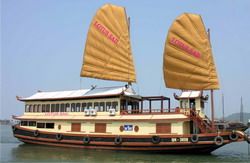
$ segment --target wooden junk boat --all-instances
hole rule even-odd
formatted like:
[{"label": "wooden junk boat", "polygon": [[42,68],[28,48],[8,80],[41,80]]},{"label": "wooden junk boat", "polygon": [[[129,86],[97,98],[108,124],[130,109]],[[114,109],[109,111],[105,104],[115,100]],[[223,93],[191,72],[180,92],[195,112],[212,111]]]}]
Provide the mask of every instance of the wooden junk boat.
[{"label": "wooden junk boat", "polygon": [[[21,141],[26,143],[65,147],[89,148],[94,149],[131,150],[184,153],[209,153],[222,146],[232,142],[249,141],[249,137],[244,132],[235,130],[231,131],[220,130],[214,126],[213,90],[219,89],[219,85],[215,66],[212,54],[209,36],[199,15],[184,13],[175,20],[169,30],[165,45],[163,70],[166,87],[183,90],[179,96],[175,95],[175,99],[179,101],[179,106],[175,108],[170,108],[170,98],[162,96],[150,96],[146,97],[138,95],[132,88],[132,83],[136,81],[136,77],[130,43],[129,22],[126,15],[125,8],[118,6],[107,4],[98,10],[90,25],[86,42],[81,76],[107,80],[122,81],[129,84],[119,87],[94,87],[86,89],[52,92],[38,92],[28,98],[17,97],[18,100],[25,102],[25,111],[23,116],[13,116],[14,119],[20,120],[19,124],[12,126],[14,136]],[[211,90],[211,121],[204,113],[204,104],[209,98],[202,93],[206,90]],[[159,110],[151,103],[158,103]]]}]

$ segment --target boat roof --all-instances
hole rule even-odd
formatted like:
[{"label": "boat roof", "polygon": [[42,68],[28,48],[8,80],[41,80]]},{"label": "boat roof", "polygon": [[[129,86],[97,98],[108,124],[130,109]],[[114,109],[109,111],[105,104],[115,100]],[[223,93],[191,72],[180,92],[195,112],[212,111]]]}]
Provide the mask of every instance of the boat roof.
[{"label": "boat roof", "polygon": [[202,91],[183,91],[179,97],[180,98],[197,98],[202,96]]},{"label": "boat roof", "polygon": [[92,88],[88,89],[71,90],[65,91],[57,91],[49,92],[39,91],[36,93],[28,97],[23,98],[21,97],[17,97],[18,100],[23,101],[27,101],[46,100],[55,100],[72,99],[91,98],[105,97],[116,96],[120,95],[129,96],[137,98],[141,97],[140,96],[136,94],[136,93],[133,89],[133,88],[126,86],[105,87],[100,87],[92,86]]}]

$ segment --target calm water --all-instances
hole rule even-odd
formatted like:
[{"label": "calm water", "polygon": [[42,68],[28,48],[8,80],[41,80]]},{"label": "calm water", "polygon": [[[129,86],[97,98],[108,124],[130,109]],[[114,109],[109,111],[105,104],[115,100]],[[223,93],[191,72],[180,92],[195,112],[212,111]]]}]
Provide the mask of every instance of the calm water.
[{"label": "calm water", "polygon": [[1,129],[0,131],[1,137],[1,146],[0,150],[1,154],[0,158],[1,162],[109,162],[117,162],[115,163],[124,162],[137,162],[141,163],[144,162],[233,162],[237,163],[244,162],[250,162],[250,155],[248,155],[248,144],[245,142],[236,143],[232,143],[221,148],[215,151],[210,155],[179,155],[157,154],[137,152],[116,151],[104,150],[92,150],[82,149],[66,148],[52,147],[37,145],[31,145],[20,142],[12,136],[11,126],[5,125],[0,125]]}]

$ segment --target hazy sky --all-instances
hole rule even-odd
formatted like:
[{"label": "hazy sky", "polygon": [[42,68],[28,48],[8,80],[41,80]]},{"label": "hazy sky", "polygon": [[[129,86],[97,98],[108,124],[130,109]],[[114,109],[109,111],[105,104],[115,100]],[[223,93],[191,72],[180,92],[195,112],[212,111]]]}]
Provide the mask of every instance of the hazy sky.
[{"label": "hazy sky", "polygon": [[[217,117],[221,117],[221,96],[223,91],[225,98],[225,109],[226,115],[239,111],[240,107],[240,97],[243,97],[244,110],[250,113],[250,99],[249,95],[250,89],[250,0],[244,0],[239,1],[235,0],[206,1],[188,0],[159,1],[155,0],[148,1],[120,0],[112,1],[72,0],[1,0],[1,7],[1,118],[10,118],[11,115],[21,115],[24,110],[24,104],[16,100],[15,96],[18,95],[23,97],[30,96],[38,90],[49,91],[79,89],[80,87],[88,88],[93,84],[100,86],[123,85],[126,83],[106,81],[86,78],[80,79],[80,71],[82,60],[82,56],[89,24],[97,9],[107,2],[126,7],[127,13],[131,18],[131,35],[132,47],[136,69],[138,83],[133,85],[134,89],[142,95],[164,95],[173,98],[173,92],[179,92],[178,90],[166,89],[163,81],[162,62],[164,45],[167,32],[173,20],[179,15],[184,12],[188,12],[201,14],[205,23],[206,27],[211,29],[211,39],[215,61],[220,81],[221,89],[215,92],[215,107]],[[175,107],[176,102],[172,102],[172,107]],[[208,107],[205,113],[209,113]]]}]

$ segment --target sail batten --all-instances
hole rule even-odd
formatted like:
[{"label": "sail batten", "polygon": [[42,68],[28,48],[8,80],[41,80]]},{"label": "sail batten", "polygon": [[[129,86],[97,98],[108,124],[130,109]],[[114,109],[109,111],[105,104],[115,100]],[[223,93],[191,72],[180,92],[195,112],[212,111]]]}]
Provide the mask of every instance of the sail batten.
[{"label": "sail batten", "polygon": [[106,4],[99,9],[96,13],[90,25],[85,46],[84,54],[83,63],[81,71],[81,76],[84,77],[96,78],[105,80],[109,80],[129,82],[136,82],[136,75],[133,60],[130,41],[130,35],[129,35],[127,18],[125,8],[109,4]]},{"label": "sail batten", "polygon": [[163,64],[164,78],[166,87],[185,90],[198,90],[219,89],[219,83],[217,75],[216,69],[213,58],[212,53],[211,45],[202,19],[199,15],[193,14],[184,13],[177,18],[173,23],[169,30],[166,41],[165,45],[164,54],[164,66]]}]

